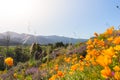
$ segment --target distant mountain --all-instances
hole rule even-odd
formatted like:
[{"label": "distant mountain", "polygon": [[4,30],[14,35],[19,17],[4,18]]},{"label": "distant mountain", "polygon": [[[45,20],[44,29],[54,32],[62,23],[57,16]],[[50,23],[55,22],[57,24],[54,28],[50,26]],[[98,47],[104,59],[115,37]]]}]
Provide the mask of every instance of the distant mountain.
[{"label": "distant mountain", "polygon": [[10,45],[14,45],[25,44],[33,44],[31,43],[36,42],[40,44],[57,43],[56,42],[70,43],[83,42],[87,40],[88,39],[80,39],[70,38],[62,36],[55,36],[57,35],[49,36],[36,36],[28,34],[23,33],[21,34],[14,32],[13,32],[7,31],[9,32],[0,33],[0,45],[6,45],[8,41]]}]

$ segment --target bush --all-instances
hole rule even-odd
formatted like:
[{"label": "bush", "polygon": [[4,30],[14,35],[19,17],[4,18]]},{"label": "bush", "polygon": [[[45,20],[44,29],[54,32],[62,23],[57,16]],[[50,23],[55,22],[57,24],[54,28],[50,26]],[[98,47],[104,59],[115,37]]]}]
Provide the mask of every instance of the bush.
[{"label": "bush", "polygon": [[26,55],[22,48],[18,47],[16,47],[14,51],[15,51],[15,58],[16,62],[23,62],[28,61],[30,57],[29,56],[27,53]]}]

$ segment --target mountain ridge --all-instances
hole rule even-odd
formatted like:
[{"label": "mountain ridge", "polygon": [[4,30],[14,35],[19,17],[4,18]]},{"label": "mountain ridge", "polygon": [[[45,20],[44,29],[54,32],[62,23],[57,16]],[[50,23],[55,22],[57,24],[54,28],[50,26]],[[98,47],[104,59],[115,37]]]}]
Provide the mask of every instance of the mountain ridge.
[{"label": "mountain ridge", "polygon": [[5,42],[6,44],[9,38],[10,43],[9,41],[10,45],[23,44],[33,44],[31,43],[36,42],[40,44],[46,44],[59,42],[68,43],[73,43],[73,44],[77,42],[83,42],[87,40],[88,39],[79,39],[67,37],[54,35],[47,36],[39,35],[36,36],[31,34],[23,33],[20,34],[20,33],[10,31],[6,31],[8,32],[0,33],[0,45],[5,45]]}]

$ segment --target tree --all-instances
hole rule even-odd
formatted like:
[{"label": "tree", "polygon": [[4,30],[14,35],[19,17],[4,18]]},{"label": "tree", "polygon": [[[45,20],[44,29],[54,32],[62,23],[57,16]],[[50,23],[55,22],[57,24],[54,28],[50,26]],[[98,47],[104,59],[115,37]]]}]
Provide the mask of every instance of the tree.
[{"label": "tree", "polygon": [[56,42],[54,46],[55,48],[62,47],[64,46],[63,42]]}]

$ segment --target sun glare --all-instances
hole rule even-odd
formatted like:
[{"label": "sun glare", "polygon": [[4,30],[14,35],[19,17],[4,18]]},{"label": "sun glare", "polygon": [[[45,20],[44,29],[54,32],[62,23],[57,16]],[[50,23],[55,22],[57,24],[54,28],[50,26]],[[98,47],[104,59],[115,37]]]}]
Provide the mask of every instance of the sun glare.
[{"label": "sun glare", "polygon": [[30,15],[31,17],[33,10],[32,12],[33,8],[32,0],[0,0],[0,28],[1,28],[0,32],[9,31],[16,31],[18,30],[19,32],[20,28],[24,28],[25,27],[27,23],[30,18]]},{"label": "sun glare", "polygon": [[8,17],[15,17],[19,16],[28,15],[29,11],[30,13],[31,5],[30,0],[0,0],[0,15]]},{"label": "sun glare", "polygon": [[[7,31],[17,31],[21,32],[22,31],[23,33],[23,28],[26,29],[27,29],[28,25],[33,26],[34,24],[34,30],[36,26],[39,28],[43,28],[44,24],[47,25],[47,24],[51,24],[52,20],[50,19],[53,19],[53,13],[54,15],[54,16],[60,12],[62,11],[57,12],[56,10],[58,9],[52,4],[58,5],[57,4],[61,5],[60,4],[60,3],[56,1],[50,0],[49,1],[43,0],[0,0],[0,32]],[[42,24],[42,26],[38,26],[40,25]],[[28,24],[29,23],[31,24]]]}]

